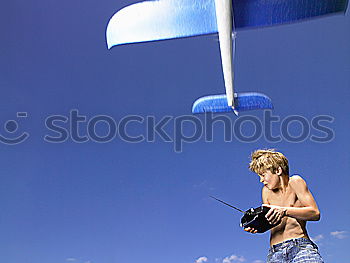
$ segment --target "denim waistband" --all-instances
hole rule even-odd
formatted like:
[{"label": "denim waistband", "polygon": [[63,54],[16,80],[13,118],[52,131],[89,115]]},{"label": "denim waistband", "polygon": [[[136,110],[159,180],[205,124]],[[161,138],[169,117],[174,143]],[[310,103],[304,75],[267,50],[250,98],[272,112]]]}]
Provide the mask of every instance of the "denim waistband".
[{"label": "denim waistband", "polygon": [[295,246],[305,244],[310,244],[314,246],[317,250],[317,245],[310,240],[311,239],[303,238],[298,238],[294,239],[290,239],[277,244],[271,246],[270,249],[270,250],[274,252],[284,248],[288,246]]}]

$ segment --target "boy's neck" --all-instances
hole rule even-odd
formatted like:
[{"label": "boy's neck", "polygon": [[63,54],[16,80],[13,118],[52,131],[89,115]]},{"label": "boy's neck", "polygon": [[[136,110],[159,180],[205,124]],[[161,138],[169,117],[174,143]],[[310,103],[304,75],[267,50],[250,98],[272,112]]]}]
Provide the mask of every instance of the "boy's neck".
[{"label": "boy's neck", "polygon": [[279,176],[280,180],[280,185],[277,189],[277,191],[281,191],[279,192],[284,193],[287,189],[289,185],[289,176],[287,175],[281,175]]}]

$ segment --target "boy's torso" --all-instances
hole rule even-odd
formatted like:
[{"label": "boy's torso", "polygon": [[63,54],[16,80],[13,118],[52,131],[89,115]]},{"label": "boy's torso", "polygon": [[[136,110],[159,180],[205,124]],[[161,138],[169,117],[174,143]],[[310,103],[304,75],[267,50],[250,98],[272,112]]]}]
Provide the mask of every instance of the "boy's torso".
[{"label": "boy's torso", "polygon": [[[300,237],[308,238],[306,227],[306,222],[302,220],[298,220],[290,217],[284,217],[279,225],[271,229],[270,245],[274,245],[282,242],[289,239],[296,238],[302,238]],[[285,192],[279,191],[275,192],[271,190],[267,190],[267,195],[266,195],[268,203],[272,205],[276,205],[284,207],[303,207],[290,183],[293,177],[291,177],[289,181],[288,186]]]}]

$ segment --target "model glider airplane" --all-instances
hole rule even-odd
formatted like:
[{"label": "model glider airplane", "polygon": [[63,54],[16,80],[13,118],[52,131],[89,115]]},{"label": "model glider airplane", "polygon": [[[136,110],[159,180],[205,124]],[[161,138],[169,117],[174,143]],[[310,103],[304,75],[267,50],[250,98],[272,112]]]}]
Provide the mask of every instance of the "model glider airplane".
[{"label": "model glider airplane", "polygon": [[133,4],[122,9],[113,15],[108,24],[106,32],[107,44],[109,49],[116,45],[178,38],[218,33],[219,37],[220,48],[226,95],[218,95],[202,97],[193,103],[192,113],[209,112],[227,112],[232,111],[236,112],[248,110],[272,108],[272,103],[270,98],[260,93],[234,93],[233,78],[233,61],[236,30],[277,25],[295,22],[329,14],[345,13],[349,0],[159,0],[157,1],[147,1]]}]

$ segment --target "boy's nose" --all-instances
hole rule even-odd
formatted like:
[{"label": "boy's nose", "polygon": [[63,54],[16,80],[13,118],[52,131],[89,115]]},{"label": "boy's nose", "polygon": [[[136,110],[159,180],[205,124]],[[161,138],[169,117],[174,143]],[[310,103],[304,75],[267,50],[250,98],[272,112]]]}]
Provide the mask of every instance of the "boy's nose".
[{"label": "boy's nose", "polygon": [[264,181],[262,177],[260,179],[261,184],[262,183],[264,182]]}]

